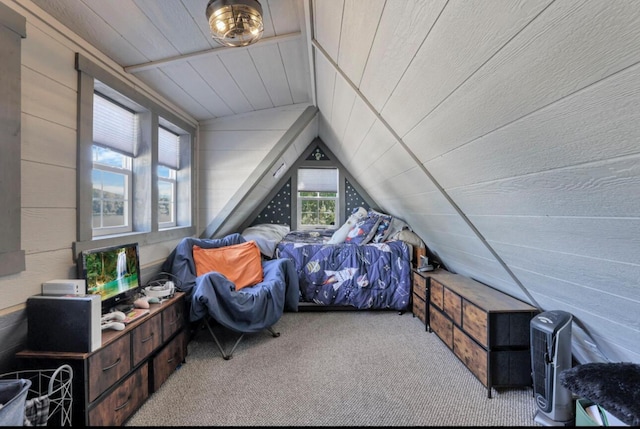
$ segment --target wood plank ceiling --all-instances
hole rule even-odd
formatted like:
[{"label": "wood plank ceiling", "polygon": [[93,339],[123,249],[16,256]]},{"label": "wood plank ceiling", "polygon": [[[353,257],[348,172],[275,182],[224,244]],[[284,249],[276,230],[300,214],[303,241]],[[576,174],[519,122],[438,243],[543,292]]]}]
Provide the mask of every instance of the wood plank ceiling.
[{"label": "wood plank ceiling", "polygon": [[224,48],[211,38],[205,13],[208,0],[121,0],[115,1],[93,0],[34,0],[36,4],[131,73],[200,121],[281,106],[310,101],[310,82],[302,0],[263,0],[264,28],[263,38],[257,44],[244,48]]}]

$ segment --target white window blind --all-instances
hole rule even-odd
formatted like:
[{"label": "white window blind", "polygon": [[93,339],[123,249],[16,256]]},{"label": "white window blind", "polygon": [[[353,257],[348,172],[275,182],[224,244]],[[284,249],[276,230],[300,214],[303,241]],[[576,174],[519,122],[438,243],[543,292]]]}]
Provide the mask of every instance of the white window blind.
[{"label": "white window blind", "polygon": [[136,114],[110,101],[96,93],[93,98],[94,102],[93,140],[95,144],[103,145],[131,157],[135,157],[135,143],[137,139],[138,129],[137,117]]},{"label": "white window blind", "polygon": [[179,169],[179,136],[159,126],[158,141],[158,164],[174,169]]},{"label": "white window blind", "polygon": [[338,184],[338,170],[333,168],[300,168],[298,171],[298,191],[327,192],[337,192]]}]

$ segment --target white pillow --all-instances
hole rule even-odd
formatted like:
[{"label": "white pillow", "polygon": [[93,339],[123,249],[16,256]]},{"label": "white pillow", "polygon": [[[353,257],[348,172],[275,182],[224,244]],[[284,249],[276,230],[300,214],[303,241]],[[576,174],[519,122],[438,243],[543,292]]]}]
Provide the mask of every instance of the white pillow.
[{"label": "white pillow", "polygon": [[346,239],[348,234],[355,224],[359,221],[363,219],[368,215],[367,210],[360,206],[347,220],[339,229],[335,231],[331,238],[328,240],[326,244],[338,244],[343,243]]}]

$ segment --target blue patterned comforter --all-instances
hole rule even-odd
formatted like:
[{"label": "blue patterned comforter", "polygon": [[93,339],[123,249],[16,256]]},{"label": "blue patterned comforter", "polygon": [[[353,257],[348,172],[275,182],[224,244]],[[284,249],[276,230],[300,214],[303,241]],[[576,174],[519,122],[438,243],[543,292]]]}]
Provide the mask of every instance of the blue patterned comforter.
[{"label": "blue patterned comforter", "polygon": [[358,309],[382,309],[407,310],[410,298],[411,267],[410,248],[404,241],[393,241],[364,245],[346,244],[328,244],[301,242],[293,242],[293,235],[289,235],[279,243],[276,252],[276,258],[287,258],[293,261],[299,278],[300,302],[311,302],[323,305],[352,306]]}]

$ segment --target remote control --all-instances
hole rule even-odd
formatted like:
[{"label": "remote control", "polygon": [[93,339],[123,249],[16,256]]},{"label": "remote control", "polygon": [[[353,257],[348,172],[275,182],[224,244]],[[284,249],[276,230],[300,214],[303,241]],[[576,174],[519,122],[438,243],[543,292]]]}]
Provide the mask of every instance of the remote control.
[{"label": "remote control", "polygon": [[122,330],[125,328],[125,324],[121,322],[110,321],[112,322],[103,323],[101,327],[102,330],[108,329],[117,330]]}]

